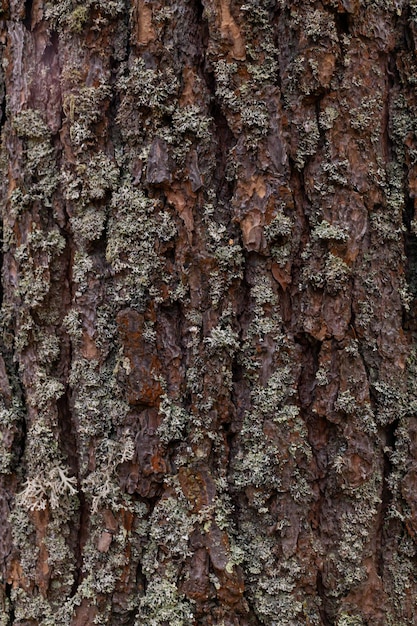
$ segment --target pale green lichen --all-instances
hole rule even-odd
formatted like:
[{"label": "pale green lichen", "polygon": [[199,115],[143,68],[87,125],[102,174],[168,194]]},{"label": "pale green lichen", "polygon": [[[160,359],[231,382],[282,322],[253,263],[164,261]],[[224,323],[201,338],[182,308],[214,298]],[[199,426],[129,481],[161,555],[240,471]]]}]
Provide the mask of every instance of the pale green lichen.
[{"label": "pale green lichen", "polygon": [[[362,398],[359,402],[350,389],[343,391],[339,391],[338,395],[334,404],[334,411],[343,413],[356,423],[356,426],[365,433],[369,435],[375,435],[377,432],[377,424],[374,412],[370,400],[363,402]],[[355,386],[352,383],[352,388]]]},{"label": "pale green lichen", "polygon": [[173,626],[186,626],[194,622],[194,617],[193,604],[178,592],[176,581],[172,581],[168,579],[159,577],[156,575],[149,581],[145,595],[140,601],[138,614],[135,622],[135,626],[140,626],[144,623],[150,626],[163,626],[167,623]]},{"label": "pale green lichen", "polygon": [[116,273],[124,276],[122,289],[126,292],[126,300],[129,301],[130,292],[135,291],[137,298],[146,293],[156,276],[161,270],[161,261],[157,248],[159,241],[165,242],[171,239],[176,233],[176,229],[170,214],[164,210],[159,210],[156,202],[146,197],[143,192],[125,183],[113,196],[111,204],[112,212],[108,226],[108,242],[106,252],[106,259]]},{"label": "pale green lichen", "polygon": [[230,355],[233,355],[239,347],[238,338],[237,333],[228,325],[222,326],[218,326],[212,329],[209,336],[204,339],[204,343],[211,354],[215,354],[220,358],[223,353],[224,352]]},{"label": "pale green lichen", "polygon": [[400,418],[407,410],[407,398],[403,394],[401,390],[391,384],[381,380],[372,382],[372,387],[376,393],[376,418],[379,423],[383,425],[386,425]]},{"label": "pale green lichen", "polygon": [[214,70],[216,81],[216,96],[232,111],[238,111],[240,107],[241,103],[236,91],[236,87],[234,83],[234,76],[236,73],[238,67],[236,63],[230,63],[223,59],[218,61],[214,62]]},{"label": "pale green lichen", "polygon": [[331,106],[327,106],[322,110],[320,111],[319,120],[319,125],[321,129],[325,131],[330,130],[333,126],[335,121],[339,116],[339,112],[337,108]]},{"label": "pale green lichen", "polygon": [[15,444],[15,433],[24,416],[24,412],[22,403],[18,394],[15,389],[13,396],[10,402],[6,402],[0,396],[0,474],[7,474],[12,472],[18,456],[18,448]]},{"label": "pale green lichen", "polygon": [[114,375],[115,361],[110,361],[100,368],[95,360],[80,359],[73,361],[69,378],[69,384],[74,389],[75,409],[79,423],[79,432],[82,439],[96,436],[100,437],[111,431],[112,425],[122,426],[129,408],[128,404],[120,395]]},{"label": "pale green lichen", "polygon": [[327,292],[334,294],[347,288],[351,274],[351,268],[338,256],[331,253],[328,253],[325,260],[325,264],[323,274],[324,282]]},{"label": "pale green lichen", "polygon": [[320,131],[315,117],[311,117],[303,122],[303,124],[298,127],[299,139],[297,151],[295,157],[295,164],[298,170],[302,170],[304,167],[309,157],[313,155],[316,151],[320,137]]},{"label": "pale green lichen", "polygon": [[362,485],[350,489],[352,499],[346,511],[342,514],[340,522],[340,538],[336,552],[329,555],[330,566],[338,572],[338,584],[332,595],[336,597],[346,595],[350,590],[359,586],[367,577],[367,572],[363,562],[363,553],[368,549],[372,531],[379,514],[381,500],[380,496],[381,478],[375,471]]},{"label": "pale green lichen", "polygon": [[26,480],[23,491],[18,494],[17,501],[19,505],[24,507],[31,511],[39,510],[43,510],[49,505],[52,510],[62,506],[62,498],[77,494],[76,486],[77,482],[76,478],[68,476],[68,470],[57,465],[49,470],[48,473],[43,475],[39,474]]},{"label": "pale green lichen", "polygon": [[292,218],[287,216],[283,212],[279,212],[269,224],[264,227],[264,234],[268,242],[271,243],[275,241],[280,238],[286,238],[291,235],[294,222]]},{"label": "pale green lichen", "polygon": [[321,222],[314,226],[311,233],[312,240],[322,240],[346,242],[348,240],[349,236],[346,230],[336,225],[331,224],[326,220],[323,219]]},{"label": "pale green lichen", "polygon": [[157,433],[161,441],[166,444],[169,442],[183,439],[188,425],[191,421],[191,417],[189,414],[181,405],[174,402],[165,394],[163,394],[160,399],[159,411],[163,416],[163,420],[157,430]]},{"label": "pale green lichen", "polygon": [[127,96],[126,100],[122,102],[119,114],[119,119],[121,127],[125,127],[127,133],[130,134],[130,123],[125,124],[126,118],[129,108],[134,105],[132,98],[134,99],[135,107],[145,107],[153,110],[155,114],[171,114],[175,111],[176,95],[178,90],[179,84],[177,79],[171,68],[167,68],[165,72],[146,67],[144,59],[140,58],[135,60],[130,69],[128,76],[120,78],[118,86],[121,92]]},{"label": "pale green lichen", "polygon": [[82,336],[82,322],[80,312],[72,308],[68,312],[63,320],[62,324],[65,329],[68,333],[70,337],[73,342],[79,342]]},{"label": "pale green lichen", "polygon": [[191,134],[193,138],[199,139],[202,142],[206,142],[210,140],[212,136],[211,129],[212,119],[204,114],[200,106],[193,105],[183,107],[179,107],[173,112],[172,119],[173,129],[170,131],[181,136]]},{"label": "pale green lichen", "polygon": [[26,177],[18,198],[19,191],[15,191],[14,204],[21,204],[14,209],[15,214],[21,213],[29,204],[30,200],[41,199],[46,206],[51,206],[51,199],[57,187],[59,180],[56,167],[55,152],[51,139],[51,132],[38,111],[29,109],[22,111],[13,118],[12,127],[18,136],[22,139],[23,159],[25,166]]},{"label": "pale green lichen", "polygon": [[123,13],[125,9],[125,5],[123,0],[87,0],[82,4],[77,5],[71,0],[61,0],[58,2],[47,2],[45,8],[45,14],[47,19],[56,27],[60,30],[73,32],[75,34],[80,33],[84,27],[89,16],[93,17],[93,27],[103,27],[109,18],[113,18]]},{"label": "pale green lichen", "polygon": [[91,509],[92,513],[96,513],[101,509],[105,507],[110,508],[117,511],[128,506],[127,501],[122,499],[117,472],[118,466],[133,459],[135,452],[135,446],[133,441],[128,434],[117,441],[112,440],[105,437],[97,444],[96,453],[96,469],[88,474],[82,481],[82,489],[85,496],[91,503]]},{"label": "pale green lichen", "polygon": [[43,370],[39,368],[36,372],[33,382],[34,392],[29,403],[41,411],[47,409],[51,403],[59,399],[64,394],[65,388],[62,382],[57,378],[50,376]]},{"label": "pale green lichen", "polygon": [[94,206],[90,206],[70,219],[70,223],[74,234],[75,240],[81,245],[86,242],[89,242],[100,239],[104,232],[106,220],[106,215],[104,211]]},{"label": "pale green lichen", "polygon": [[50,132],[48,127],[39,111],[31,109],[23,110],[14,116],[12,122],[12,127],[18,135],[23,138],[35,139],[40,140],[49,138]]},{"label": "pale green lichen", "polygon": [[82,5],[79,5],[69,14],[66,20],[70,31],[78,34],[82,32],[88,20],[89,16],[89,11],[87,7]]},{"label": "pale green lichen", "polygon": [[364,622],[361,616],[356,614],[357,615],[351,615],[344,612],[337,619],[336,626],[363,626]]}]

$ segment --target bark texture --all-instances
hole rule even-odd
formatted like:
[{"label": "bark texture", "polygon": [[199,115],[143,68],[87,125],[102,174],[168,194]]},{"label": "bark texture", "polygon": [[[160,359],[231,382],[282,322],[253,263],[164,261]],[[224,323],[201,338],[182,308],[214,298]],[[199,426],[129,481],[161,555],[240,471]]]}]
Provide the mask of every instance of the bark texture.
[{"label": "bark texture", "polygon": [[417,188],[417,0],[130,0],[2,0],[0,9],[3,245],[0,381],[0,519],[0,626],[167,626],[401,626],[417,624],[417,223],[413,215]]}]

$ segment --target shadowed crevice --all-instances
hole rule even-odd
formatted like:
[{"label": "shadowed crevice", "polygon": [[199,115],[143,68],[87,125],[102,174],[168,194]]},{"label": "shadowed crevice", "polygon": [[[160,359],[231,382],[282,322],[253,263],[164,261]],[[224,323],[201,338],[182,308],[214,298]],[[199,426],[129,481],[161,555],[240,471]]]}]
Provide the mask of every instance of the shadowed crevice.
[{"label": "shadowed crevice", "polygon": [[336,29],[340,39],[343,35],[348,35],[350,34],[352,18],[347,12],[339,12],[339,11],[334,14]]},{"label": "shadowed crevice", "polygon": [[391,455],[395,452],[397,439],[396,432],[399,425],[399,419],[396,420],[385,427],[383,435],[385,438],[385,443],[383,457],[383,475],[381,501],[380,514],[380,521],[376,535],[376,562],[378,575],[384,580],[385,555],[386,551],[385,546],[386,537],[384,535],[384,528],[389,517],[389,509],[393,500],[393,496],[389,484],[389,480],[394,469],[391,459]]},{"label": "shadowed crevice", "polygon": [[417,331],[417,236],[414,229],[414,220],[415,214],[414,199],[408,198],[405,204],[403,215],[404,232],[403,236],[405,260],[405,276],[411,299],[408,310],[403,307],[403,317],[402,326],[405,331]]},{"label": "shadowed crevice", "polygon": [[320,599],[321,599],[322,603],[319,610],[322,622],[322,626],[332,626],[333,622],[327,614],[326,609],[327,598],[326,595],[321,572],[319,570],[317,573],[317,580],[316,584],[317,594]]},{"label": "shadowed crevice", "polygon": [[32,18],[33,0],[25,0],[25,18],[22,20],[25,27],[30,31],[32,26]]},{"label": "shadowed crevice", "polygon": [[8,626],[12,626],[14,624],[15,618],[15,613],[14,604],[11,597],[12,589],[13,588],[12,584],[6,583],[5,586],[5,595],[9,602],[9,608],[8,623],[7,621]]}]

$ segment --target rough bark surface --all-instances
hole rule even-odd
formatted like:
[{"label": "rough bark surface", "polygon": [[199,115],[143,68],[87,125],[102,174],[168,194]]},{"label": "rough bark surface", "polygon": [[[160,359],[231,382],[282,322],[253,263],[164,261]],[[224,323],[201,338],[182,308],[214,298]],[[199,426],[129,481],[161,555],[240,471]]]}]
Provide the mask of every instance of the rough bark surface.
[{"label": "rough bark surface", "polygon": [[2,297],[0,447],[0,626],[82,626],[94,624],[145,626],[330,626],[403,626],[417,623],[417,223],[413,215],[417,188],[417,0],[246,0],[84,0],[2,0],[0,9],[2,169]]}]

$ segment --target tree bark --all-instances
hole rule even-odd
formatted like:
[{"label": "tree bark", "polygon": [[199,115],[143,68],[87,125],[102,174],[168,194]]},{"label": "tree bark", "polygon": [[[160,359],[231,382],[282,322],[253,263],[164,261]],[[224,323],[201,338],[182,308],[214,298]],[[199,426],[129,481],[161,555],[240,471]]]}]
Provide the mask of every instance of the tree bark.
[{"label": "tree bark", "polygon": [[417,4],[415,0],[246,0],[88,0],[78,5],[70,0],[2,0],[0,9],[2,169],[2,322],[0,372],[0,568],[0,625],[266,626],[399,626],[416,624],[417,605],[417,230],[414,211],[417,192]]}]

